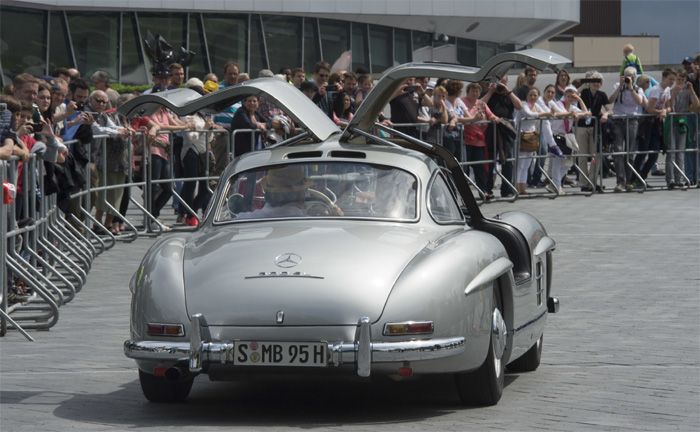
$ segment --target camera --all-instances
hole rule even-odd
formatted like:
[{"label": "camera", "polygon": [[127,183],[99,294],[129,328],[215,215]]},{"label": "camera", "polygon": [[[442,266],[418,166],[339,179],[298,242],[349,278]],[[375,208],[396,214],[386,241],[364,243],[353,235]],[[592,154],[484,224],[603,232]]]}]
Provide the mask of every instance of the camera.
[{"label": "camera", "polygon": [[407,86],[404,91],[408,93],[411,93],[416,91],[416,86]]},{"label": "camera", "polygon": [[624,79],[625,83],[629,85],[632,84],[632,81],[630,77],[625,77]]},{"label": "camera", "polygon": [[85,106],[84,102],[76,102],[76,111],[83,111],[83,110]]}]

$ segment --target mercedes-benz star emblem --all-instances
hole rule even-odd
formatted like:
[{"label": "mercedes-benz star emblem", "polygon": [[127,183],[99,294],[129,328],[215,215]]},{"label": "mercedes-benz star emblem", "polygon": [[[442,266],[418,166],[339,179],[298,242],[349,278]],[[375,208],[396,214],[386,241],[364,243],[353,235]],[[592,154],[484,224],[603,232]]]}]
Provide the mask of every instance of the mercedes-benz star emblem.
[{"label": "mercedes-benz star emblem", "polygon": [[302,259],[299,255],[292,253],[285,253],[276,257],[274,261],[277,266],[283,268],[288,268],[293,267],[301,263]]}]

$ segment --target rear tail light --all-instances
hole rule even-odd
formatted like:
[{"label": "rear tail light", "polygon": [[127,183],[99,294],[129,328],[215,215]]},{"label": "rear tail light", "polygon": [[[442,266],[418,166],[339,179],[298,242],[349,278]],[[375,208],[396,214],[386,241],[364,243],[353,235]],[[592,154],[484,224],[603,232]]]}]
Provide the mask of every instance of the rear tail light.
[{"label": "rear tail light", "polygon": [[434,326],[432,321],[406,321],[408,322],[394,323],[386,323],[384,329],[383,334],[386,336],[411,335],[426,334],[432,334],[434,330]]},{"label": "rear tail light", "polygon": [[184,328],[183,324],[175,324],[153,323],[147,323],[147,334],[150,336],[168,336],[177,337],[185,335]]}]

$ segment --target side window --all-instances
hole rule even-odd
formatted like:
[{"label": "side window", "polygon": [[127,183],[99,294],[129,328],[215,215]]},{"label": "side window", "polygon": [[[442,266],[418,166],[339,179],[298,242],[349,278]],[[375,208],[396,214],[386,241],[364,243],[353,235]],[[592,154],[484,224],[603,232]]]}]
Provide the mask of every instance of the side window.
[{"label": "side window", "polygon": [[429,211],[434,220],[439,223],[451,223],[458,222],[462,223],[464,220],[461,210],[455,199],[455,198],[442,174],[437,174],[433,179],[428,192],[428,203]]},{"label": "side window", "polygon": [[457,201],[458,206],[462,209],[466,208],[466,205],[457,189],[457,188],[452,177],[452,173],[447,169],[443,169],[442,174],[444,175],[449,188],[452,193]]}]

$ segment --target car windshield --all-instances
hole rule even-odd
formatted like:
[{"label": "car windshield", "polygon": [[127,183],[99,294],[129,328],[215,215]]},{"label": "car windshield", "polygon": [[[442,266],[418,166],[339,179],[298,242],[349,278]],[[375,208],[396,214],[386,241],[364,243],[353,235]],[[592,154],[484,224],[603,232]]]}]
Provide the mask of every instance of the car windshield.
[{"label": "car windshield", "polygon": [[264,167],[240,173],[230,178],[216,214],[215,222],[241,221],[267,219],[312,218],[365,218],[404,221],[416,220],[417,214],[417,179],[407,172],[396,168],[364,163],[336,162],[307,162]]}]

